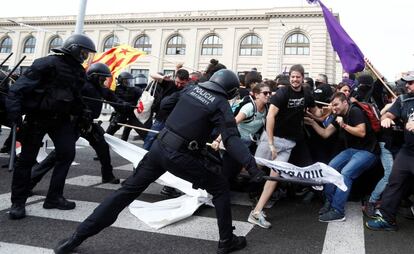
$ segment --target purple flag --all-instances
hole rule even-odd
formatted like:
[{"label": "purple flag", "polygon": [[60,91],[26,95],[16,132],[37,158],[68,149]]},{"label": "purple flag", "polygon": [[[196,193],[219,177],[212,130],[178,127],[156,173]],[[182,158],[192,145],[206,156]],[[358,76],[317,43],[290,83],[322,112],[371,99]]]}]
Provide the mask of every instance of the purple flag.
[{"label": "purple flag", "polygon": [[359,72],[363,70],[365,66],[364,56],[363,54],[356,44],[346,32],[334,16],[323,3],[319,0],[308,0],[309,3],[319,2],[322,9],[326,25],[331,39],[332,45],[334,49],[337,53],[341,61],[343,67],[346,72],[350,73],[354,73]]}]

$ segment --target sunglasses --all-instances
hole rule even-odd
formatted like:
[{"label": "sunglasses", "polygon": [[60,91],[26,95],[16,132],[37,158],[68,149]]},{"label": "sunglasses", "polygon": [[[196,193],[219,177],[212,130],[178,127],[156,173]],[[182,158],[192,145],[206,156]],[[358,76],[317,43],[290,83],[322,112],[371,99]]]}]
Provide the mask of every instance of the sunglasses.
[{"label": "sunglasses", "polygon": [[272,92],[270,91],[264,91],[259,93],[263,93],[265,96],[270,95],[271,95]]}]

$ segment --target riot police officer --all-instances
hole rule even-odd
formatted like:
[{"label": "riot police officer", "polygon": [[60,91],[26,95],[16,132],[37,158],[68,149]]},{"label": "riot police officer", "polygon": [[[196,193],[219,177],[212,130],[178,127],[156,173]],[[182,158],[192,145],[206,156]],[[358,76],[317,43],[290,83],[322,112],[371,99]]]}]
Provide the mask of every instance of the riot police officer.
[{"label": "riot police officer", "polygon": [[[134,81],[134,77],[128,72],[121,72],[117,78],[117,85],[115,93],[119,98],[133,105],[137,105],[139,99],[142,93],[141,89],[135,86]],[[133,108],[127,112],[115,110],[111,118],[110,123],[106,132],[111,135],[112,135],[122,127],[117,123],[123,123],[135,126],[147,128],[151,127],[150,121],[147,121],[147,123],[143,124],[137,119],[133,111]],[[127,141],[131,130],[131,128],[125,127],[121,139]],[[146,136],[148,132],[140,130],[135,129],[135,130],[143,140]]]},{"label": "riot police officer", "polygon": [[52,176],[48,193],[43,205],[45,209],[55,208],[64,210],[75,209],[76,203],[66,200],[63,196],[64,185],[68,170],[75,156],[75,144],[77,137],[72,116],[82,115],[83,104],[80,91],[85,81],[85,70],[81,64],[88,58],[89,53],[96,52],[94,42],[85,35],[77,34],[71,36],[64,42],[62,47],[53,50],[53,54],[35,60],[25,73],[10,88],[6,103],[9,121],[17,125],[22,115],[26,114],[21,130],[22,151],[16,162],[13,174],[11,199],[12,205],[9,215],[9,219],[21,219],[25,217],[25,204],[29,191],[31,169],[35,162],[43,137],[47,133],[54,143],[56,150],[56,163]]},{"label": "riot police officer", "polygon": [[123,186],[104,200],[84,222],[80,224],[74,234],[69,238],[61,241],[55,249],[55,253],[67,253],[73,250],[87,238],[98,233],[115,222],[119,213],[145,190],[147,186],[163,174],[167,170],[177,176],[193,183],[194,188],[203,188],[213,195],[213,203],[216,209],[220,238],[217,253],[228,253],[245,247],[246,243],[245,237],[233,235],[230,201],[229,185],[227,179],[221,174],[211,168],[211,163],[203,154],[206,142],[213,128],[219,129],[228,152],[249,170],[255,180],[260,180],[264,174],[262,170],[258,170],[254,159],[247,148],[242,142],[228,100],[234,97],[238,91],[239,81],[236,75],[228,70],[221,70],[212,76],[210,80],[195,86],[187,87],[181,92],[177,103],[166,121],[166,126],[160,133],[157,139],[137,167],[133,174],[124,182]]},{"label": "riot police officer", "polygon": [[[80,119],[77,126],[81,137],[85,138],[96,152],[100,161],[101,165],[102,183],[120,184],[120,180],[113,175],[113,169],[110,156],[109,147],[104,137],[105,132],[99,124],[93,122],[93,119],[97,119],[101,114],[103,103],[102,98],[109,102],[114,102],[111,105],[119,111],[125,111],[134,107],[118,98],[105,84],[107,78],[112,76],[112,75],[108,66],[102,63],[95,63],[90,66],[86,72],[87,80],[82,89],[81,93],[87,108],[90,110],[90,114],[89,119]],[[56,152],[52,151],[40,164],[33,167],[31,177],[30,189],[32,189],[53,166],[56,161]]]}]

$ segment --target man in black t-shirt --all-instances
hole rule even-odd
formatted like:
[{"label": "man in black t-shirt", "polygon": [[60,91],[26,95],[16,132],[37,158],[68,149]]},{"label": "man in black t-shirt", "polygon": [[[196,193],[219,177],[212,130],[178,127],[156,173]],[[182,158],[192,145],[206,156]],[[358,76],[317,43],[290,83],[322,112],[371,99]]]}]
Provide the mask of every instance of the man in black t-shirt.
[{"label": "man in black t-shirt", "polygon": [[306,117],[305,123],[311,125],[316,132],[325,139],[338,130],[345,140],[346,149],[341,152],[330,161],[329,165],[342,174],[345,183],[347,187],[347,191],[343,191],[332,184],[325,184],[324,191],[326,199],[324,206],[319,210],[319,221],[324,222],[341,221],[345,221],[345,204],[348,198],[353,181],[366,170],[370,168],[376,160],[379,151],[375,135],[371,130],[369,121],[360,108],[351,105],[344,94],[340,92],[333,95],[331,103],[336,119],[324,129],[312,119]]},{"label": "man in black t-shirt", "polygon": [[[304,69],[302,65],[293,65],[290,69],[289,74],[290,86],[283,87],[277,90],[275,95],[270,98],[270,105],[266,120],[266,131],[262,135],[260,142],[256,151],[256,156],[268,159],[288,162],[292,149],[296,146],[296,141],[300,141],[304,139],[304,134],[303,121],[306,110],[309,109],[313,114],[320,115],[319,110],[315,105],[313,98],[308,90],[303,89]],[[277,181],[267,181],[260,197],[259,201],[254,209],[250,214],[248,220],[249,222],[268,229],[272,225],[265,219],[262,210],[265,205],[271,196],[277,185]],[[275,176],[278,174],[275,171],[271,170],[270,176]]]},{"label": "man in black t-shirt", "polygon": [[[381,118],[381,125],[385,128],[389,128],[393,125],[395,125],[394,120],[397,119],[401,119],[404,124],[404,143],[402,147],[395,158],[392,171],[387,185],[382,195],[382,199],[381,206],[379,210],[381,215],[375,219],[366,222],[366,226],[370,229],[374,230],[397,231],[396,216],[401,199],[401,198],[409,186],[410,177],[414,176],[414,166],[413,162],[414,152],[414,76],[408,76],[401,78],[407,82],[406,86],[408,94],[402,97],[398,97],[397,99],[391,107]],[[414,207],[410,208],[414,211]]]}]

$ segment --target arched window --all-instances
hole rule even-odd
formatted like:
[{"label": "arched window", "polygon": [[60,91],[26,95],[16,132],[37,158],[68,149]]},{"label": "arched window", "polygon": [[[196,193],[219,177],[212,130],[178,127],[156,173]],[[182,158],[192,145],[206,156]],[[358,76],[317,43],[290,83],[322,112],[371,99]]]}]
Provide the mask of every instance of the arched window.
[{"label": "arched window", "polygon": [[56,37],[55,37],[50,41],[49,46],[48,52],[51,52],[51,49],[57,48],[62,46],[63,44],[63,39],[58,36]]},{"label": "arched window", "polygon": [[202,46],[201,55],[222,55],[222,51],[223,47],[221,39],[216,35],[210,35],[203,41]]},{"label": "arched window", "polygon": [[24,44],[23,51],[23,53],[31,54],[35,52],[36,42],[36,38],[32,36],[29,36],[26,40]]},{"label": "arched window", "polygon": [[245,36],[241,42],[240,47],[240,56],[261,56],[262,54],[262,48],[263,46],[262,41],[257,35],[251,34],[246,36]]},{"label": "arched window", "polygon": [[3,38],[0,44],[0,53],[11,53],[12,45],[12,41],[10,37],[8,36],[7,36]]},{"label": "arched window", "polygon": [[119,40],[117,36],[113,35],[112,35],[108,37],[107,37],[105,41],[104,40],[103,52],[104,52],[118,45],[119,44]]},{"label": "arched window", "polygon": [[185,51],[186,47],[183,37],[179,35],[176,35],[169,39],[169,40],[167,43],[166,54],[169,55],[185,55]]},{"label": "arched window", "polygon": [[310,50],[309,52],[310,45],[309,40],[304,34],[300,33],[297,33],[290,35],[287,39],[285,43],[284,54],[287,55],[309,55]]},{"label": "arched window", "polygon": [[152,46],[151,41],[149,37],[150,36],[144,35],[140,35],[142,36],[138,37],[134,44],[134,48],[136,48],[139,50],[146,52],[147,54],[151,54],[151,50]]}]

